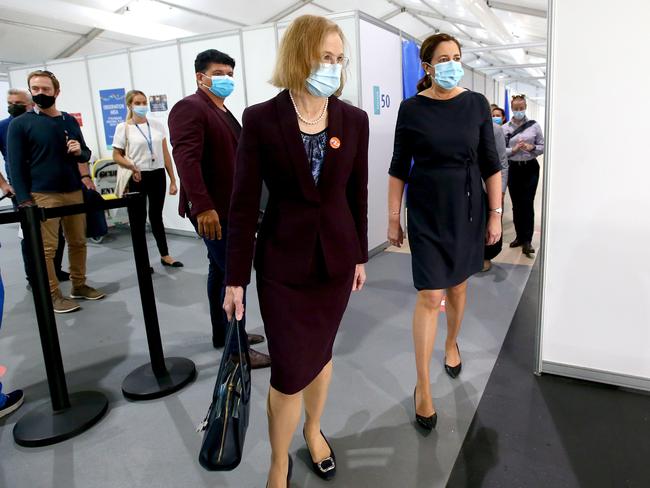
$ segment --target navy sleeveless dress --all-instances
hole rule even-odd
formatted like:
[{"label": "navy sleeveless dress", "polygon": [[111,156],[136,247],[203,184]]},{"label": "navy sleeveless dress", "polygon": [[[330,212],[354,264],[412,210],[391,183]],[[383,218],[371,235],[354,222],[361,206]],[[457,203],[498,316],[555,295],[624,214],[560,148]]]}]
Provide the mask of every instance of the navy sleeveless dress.
[{"label": "navy sleeveless dress", "polygon": [[430,290],[445,289],[459,284],[482,269],[485,243],[486,197],[481,182],[501,170],[496,148],[489,105],[484,95],[470,91],[466,91],[449,100],[437,100],[419,94],[403,101],[400,107],[395,134],[394,153],[388,174],[407,182],[408,238],[412,256],[412,266],[414,285],[417,290]]}]

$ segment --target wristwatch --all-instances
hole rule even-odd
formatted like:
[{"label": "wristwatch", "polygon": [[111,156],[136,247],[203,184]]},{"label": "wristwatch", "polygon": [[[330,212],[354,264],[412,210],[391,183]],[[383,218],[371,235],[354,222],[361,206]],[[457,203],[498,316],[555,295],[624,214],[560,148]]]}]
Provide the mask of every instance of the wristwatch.
[{"label": "wristwatch", "polygon": [[503,209],[501,207],[494,209],[490,209],[490,212],[493,212],[498,214],[501,215],[503,214]]}]

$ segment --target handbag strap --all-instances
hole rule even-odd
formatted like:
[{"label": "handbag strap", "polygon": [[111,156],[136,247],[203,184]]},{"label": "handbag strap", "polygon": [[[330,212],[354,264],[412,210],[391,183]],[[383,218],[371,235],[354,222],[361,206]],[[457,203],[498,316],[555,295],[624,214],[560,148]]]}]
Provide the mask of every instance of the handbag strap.
[{"label": "handbag strap", "polygon": [[528,120],[528,121],[506,136],[506,147],[508,147],[511,139],[517,135],[521,133],[532,126],[537,123],[535,120]]},{"label": "handbag strap", "polygon": [[124,151],[125,151],[124,155],[127,159],[129,156],[128,157],[129,140],[128,136],[129,128],[129,120],[125,121],[125,146]]}]

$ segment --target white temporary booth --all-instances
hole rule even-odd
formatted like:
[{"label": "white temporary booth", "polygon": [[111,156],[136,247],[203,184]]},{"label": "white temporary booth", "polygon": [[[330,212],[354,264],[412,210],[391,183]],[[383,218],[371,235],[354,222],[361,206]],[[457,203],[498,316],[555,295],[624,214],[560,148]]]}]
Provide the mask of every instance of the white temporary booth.
[{"label": "white temporary booth", "polygon": [[[54,72],[61,82],[62,88],[58,106],[64,111],[80,114],[84,136],[95,157],[110,158],[112,151],[106,142],[100,90],[138,88],[149,96],[166,95],[169,110],[180,99],[196,90],[194,59],[197,53],[212,48],[228,53],[236,60],[235,80],[236,88],[226,104],[239,120],[245,107],[274,97],[279,91],[268,83],[274,65],[278,42],[289,23],[282,22],[204,35],[99,55],[47,62],[42,66],[21,67],[10,71],[11,86],[21,88],[26,87],[26,75],[35,68],[46,68]],[[395,122],[402,97],[402,41],[410,37],[392,26],[359,12],[349,12],[328,16],[340,25],[347,39],[347,54],[350,59],[346,86],[340,98],[367,111],[370,121],[369,178],[369,250],[381,249],[386,242],[387,171],[392,154]],[[492,101],[498,96],[496,82],[482,74],[467,68],[463,86],[485,94]],[[178,197],[168,197],[164,209],[164,225],[171,231],[194,232],[190,222],[177,216]],[[151,117],[160,119],[166,125],[168,110],[150,113]]]},{"label": "white temporary booth", "polygon": [[[650,83],[650,71],[645,63],[639,63],[638,54],[650,47],[647,26],[650,22],[650,7],[647,0],[628,0],[623,8],[617,3],[599,2],[597,9],[591,0],[551,1],[549,15],[549,90],[547,98],[547,139],[540,320],[537,371],[650,390],[650,269],[644,248],[650,240],[650,192],[648,188],[650,168],[643,148],[636,157],[624,148],[646,145],[648,130],[647,115],[650,111],[650,99],[641,93]],[[633,91],[634,103],[624,103],[620,93],[623,87]],[[615,123],[604,114],[612,109],[617,113]],[[611,63],[623,68],[615,74],[610,68]]]}]

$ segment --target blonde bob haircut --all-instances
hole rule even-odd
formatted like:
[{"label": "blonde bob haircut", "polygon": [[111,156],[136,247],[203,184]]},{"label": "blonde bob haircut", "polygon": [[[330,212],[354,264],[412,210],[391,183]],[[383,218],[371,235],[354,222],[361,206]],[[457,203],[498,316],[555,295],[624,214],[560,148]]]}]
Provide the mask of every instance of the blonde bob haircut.
[{"label": "blonde bob haircut", "polygon": [[[288,27],[281,42],[273,75],[270,81],[274,86],[295,91],[305,90],[305,82],[313,70],[319,66],[322,54],[321,47],[327,35],[331,33],[337,33],[343,42],[344,50],[346,46],[346,40],[342,30],[337,24],[321,16],[304,15],[295,19]],[[340,96],[345,84],[346,76],[344,68],[341,77],[341,83],[338,90],[333,95]]]}]

